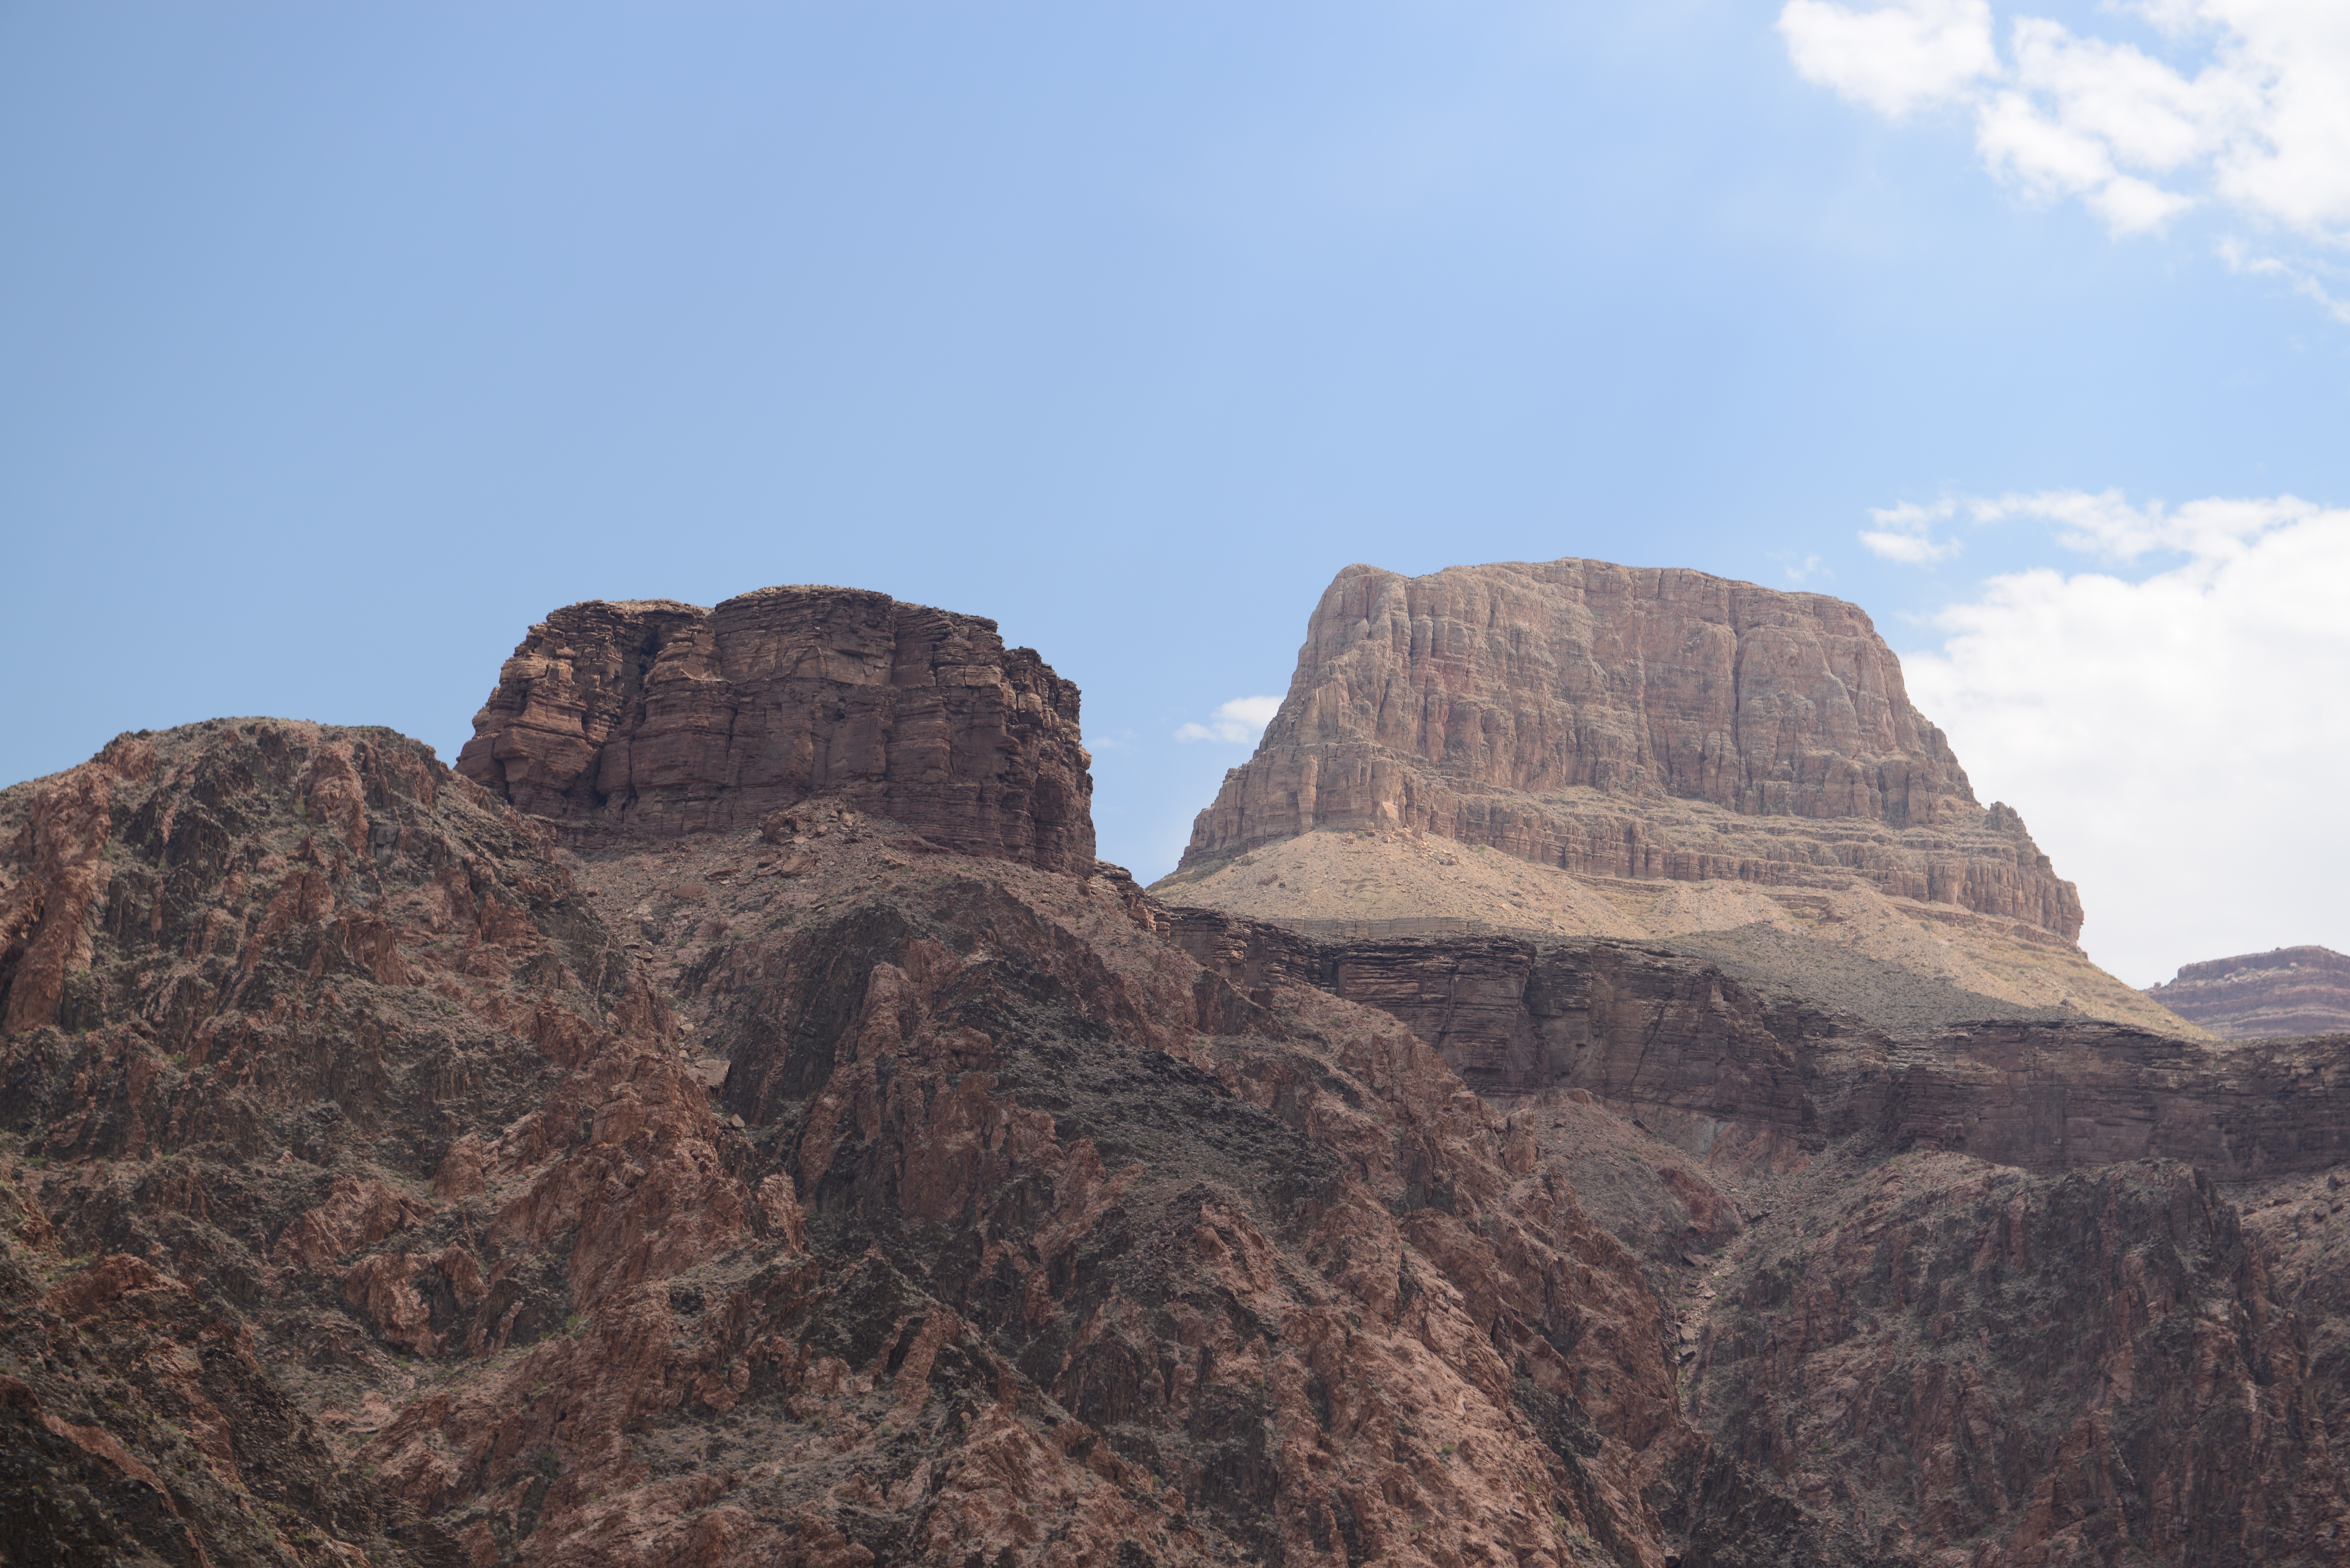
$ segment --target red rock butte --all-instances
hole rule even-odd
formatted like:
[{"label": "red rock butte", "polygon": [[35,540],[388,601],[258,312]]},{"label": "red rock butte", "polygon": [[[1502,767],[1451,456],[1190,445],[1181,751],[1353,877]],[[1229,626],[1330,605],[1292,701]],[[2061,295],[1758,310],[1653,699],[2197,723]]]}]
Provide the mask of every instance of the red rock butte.
[{"label": "red rock butte", "polygon": [[741,826],[816,794],[837,795],[951,848],[1066,871],[1089,871],[1095,854],[1089,758],[1079,739],[1079,691],[1028,649],[1006,649],[993,621],[899,602],[880,592],[780,586],[737,596],[711,609],[667,600],[588,601],[560,608],[527,631],[479,714],[456,770],[575,837],[619,830],[664,836]]},{"label": "red rock butte", "polygon": [[1249,763],[1230,772],[1215,802],[1196,819],[1185,869],[1318,829],[1398,828],[1430,833],[1587,876],[1832,888],[1864,882],[1888,895],[2026,922],[2073,940],[2083,919],[2075,886],[2058,877],[2010,806],[1981,805],[1945,737],[1908,702],[1898,660],[1859,607],[1827,596],[1781,592],[1687,570],[1630,567],[1573,558],[1457,567],[1414,578],[1360,564],[1342,569],[1315,608],[1288,694]]}]

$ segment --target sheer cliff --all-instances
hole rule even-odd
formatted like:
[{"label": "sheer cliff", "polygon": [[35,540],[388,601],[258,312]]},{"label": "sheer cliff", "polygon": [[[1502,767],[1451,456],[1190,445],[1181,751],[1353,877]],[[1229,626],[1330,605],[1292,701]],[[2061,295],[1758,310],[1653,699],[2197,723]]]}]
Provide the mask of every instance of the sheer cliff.
[{"label": "sheer cliff", "polygon": [[1358,565],[1341,571],[1314,609],[1288,694],[1250,762],[1233,772],[1196,824],[1182,867],[1193,872],[1257,846],[1322,829],[1420,831],[1580,875],[1838,890],[1859,883],[1891,896],[2025,923],[2069,940],[2079,933],[2082,906],[2007,805],[1981,806],[1944,737],[1908,703],[1898,660],[1857,607],[1820,595],[1783,593],[1700,574],[1570,560],[1455,567],[1418,578]]}]

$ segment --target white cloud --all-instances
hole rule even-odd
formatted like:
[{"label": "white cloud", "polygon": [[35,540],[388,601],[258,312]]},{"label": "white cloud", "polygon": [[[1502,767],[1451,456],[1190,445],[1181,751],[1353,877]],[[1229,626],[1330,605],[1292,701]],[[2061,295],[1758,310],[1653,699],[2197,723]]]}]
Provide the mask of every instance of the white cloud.
[{"label": "white cloud", "polygon": [[1879,527],[1859,533],[1859,541],[1876,556],[1903,564],[1930,565],[1957,556],[1962,545],[1956,538],[1935,539],[1932,535],[1933,525],[1952,516],[1957,504],[1948,499],[1928,505],[1903,503],[1888,508],[1871,509],[1871,515]]},{"label": "white cloud", "polygon": [[2202,561],[2225,561],[2242,554],[2249,542],[2282,524],[2319,516],[2323,509],[2292,496],[2253,500],[2208,499],[2189,503],[2172,513],[2159,501],[2134,507],[2118,489],[2100,493],[2053,492],[1971,500],[1967,507],[1979,523],[2028,517],[2059,524],[2059,543],[2069,549],[2126,565],[2153,552],[2185,552]]},{"label": "white cloud", "polygon": [[[1978,150],[1988,168],[2037,200],[2080,199],[2118,235],[2155,231],[2194,205],[2210,201],[2257,224],[2328,248],[2350,244],[2350,6],[2338,0],[2148,0],[2118,8],[2151,23],[2193,67],[2187,70],[2129,44],[2078,36],[2057,21],[2026,15],[2011,18],[2004,55],[1994,47],[1994,19],[1984,0],[1903,0],[1859,10],[1825,0],[1788,0],[1778,23],[1800,75],[1897,119],[1926,108],[1959,108],[1973,115]],[[2313,282],[2300,290],[2324,299]]]},{"label": "white cloud", "polygon": [[1788,580],[1799,587],[1814,576],[1833,578],[1835,573],[1816,553],[1807,555],[1800,565],[1787,566],[1783,568]]},{"label": "white cloud", "polygon": [[1860,13],[1825,0],[1789,0],[1777,23],[1800,74],[1897,119],[1918,107],[1955,98],[1998,67],[1991,34],[1991,14],[1986,0],[1908,0]]},{"label": "white cloud", "polygon": [[2168,979],[2181,962],[2310,941],[2350,951],[2350,910],[2338,891],[2350,876],[2350,818],[2334,802],[2350,765],[2350,730],[2337,716],[2350,668],[2350,513],[2285,497],[2136,505],[2111,493],[2055,493],[1964,504],[1996,517],[2043,520],[2068,547],[2123,563],[2169,551],[2178,562],[2137,582],[2098,572],[2034,571],[1989,579],[1975,598],[1941,614],[1942,648],[1903,659],[1913,700],[1950,734],[1981,795],[2014,804],[2061,874],[2079,881],[2088,918],[2084,944],[2099,961],[2137,985]]},{"label": "white cloud", "polygon": [[1281,705],[1282,698],[1272,696],[1251,696],[1232,700],[1221,704],[1211,723],[1185,722],[1174,732],[1176,740],[1183,742],[1206,741],[1237,744],[1253,744]]}]

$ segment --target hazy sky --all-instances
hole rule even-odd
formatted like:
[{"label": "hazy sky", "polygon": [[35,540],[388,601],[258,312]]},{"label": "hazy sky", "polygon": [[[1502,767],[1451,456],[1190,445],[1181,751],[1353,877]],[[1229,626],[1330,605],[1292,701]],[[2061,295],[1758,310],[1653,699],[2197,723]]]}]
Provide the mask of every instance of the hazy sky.
[{"label": "hazy sky", "polygon": [[16,2],[0,9],[0,541],[15,668],[0,700],[0,781],[69,766],[120,730],[255,712],[396,725],[452,756],[526,624],[585,597],[716,599],[777,581],[847,583],[990,617],[1083,686],[1103,853],[1157,877],[1287,681],[1307,611],[1336,569],[1587,556],[1834,592],[1872,612],[1986,798],[2014,803],[2087,903],[2091,954],[2138,984],[2194,959],[2303,941],[2350,949],[2350,822],[2336,800],[2349,763],[2350,327],[2350,11],[2337,0],[2162,0],[2150,6],[1776,4],[1213,5],[140,6]]}]

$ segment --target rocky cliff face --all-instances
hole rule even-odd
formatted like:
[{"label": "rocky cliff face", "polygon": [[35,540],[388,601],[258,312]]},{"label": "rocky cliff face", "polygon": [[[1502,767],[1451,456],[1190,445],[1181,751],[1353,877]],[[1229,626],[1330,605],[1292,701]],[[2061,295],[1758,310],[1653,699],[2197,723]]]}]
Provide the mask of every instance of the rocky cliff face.
[{"label": "rocky cliff face", "polygon": [[2172,981],[2150,988],[2146,993],[2173,1012],[2223,1038],[2248,1039],[2350,1032],[2350,957],[2320,947],[2305,946],[2184,965]]},{"label": "rocky cliff face", "polygon": [[1412,828],[1586,875],[1841,888],[1858,879],[1895,896],[2023,920],[2071,939],[2082,923],[2076,890],[2057,877],[2011,808],[1981,806],[1942,735],[1908,704],[1897,660],[1858,607],[1823,596],[1786,594],[1687,571],[1638,569],[1571,560],[1454,568],[1416,579],[1357,565],[1340,573],[1314,611],[1291,691],[1249,764],[1234,771],[1195,826],[1186,868],[1319,828]]},{"label": "rocky cliff face", "polygon": [[1672,1532],[1657,1508],[1704,1450],[1677,1406],[1659,1303],[1631,1255],[1584,1215],[1560,1167],[1509,1152],[1505,1128],[1437,1054],[1386,1015],[1296,984],[1249,998],[1184,956],[1129,879],[955,853],[839,795],[804,800],[755,828],[591,838],[581,851],[390,732],[248,721],[122,740],[86,768],[0,794],[9,945],[0,952],[0,1535],[14,1561],[820,1565],[1455,1561],[1662,1565]]},{"label": "rocky cliff face", "polygon": [[1176,940],[1237,987],[1313,983],[1402,1019],[1504,1106],[1512,1141],[1572,1172],[1586,1210],[1642,1255],[1659,1296],[1673,1301],[1686,1414],[1708,1434],[1709,1459],[1748,1481],[1741,1502],[1711,1491],[1704,1467],[1661,1511],[1692,1562],[1943,1563],[2332,1563],[2350,1514],[2350,1469],[2342,1460],[2350,1380],[2342,1316],[2350,1274],[2339,1260],[2350,1085],[2342,1075],[2343,1036],[2230,1051],[2095,1022],[2012,1019],[1894,1040],[1859,1018],[1794,993],[1765,993],[1688,954],[1627,942],[1523,943],[1502,938],[1332,941],[1197,910],[1173,910]]},{"label": "rocky cliff face", "polygon": [[2226,1049],[2097,1020],[2025,1016],[1917,1020],[1898,1034],[1798,989],[1742,981],[1705,959],[1654,945],[1602,940],[1542,943],[1509,937],[1325,940],[1203,910],[1171,910],[1170,929],[1184,950],[1239,986],[1300,981],[1389,1013],[1440,1049],[1470,1085],[1503,1105],[1556,1091],[1578,1091],[1697,1158],[1727,1167],[1799,1168],[1835,1141],[1857,1137],[1891,1149],[1931,1148],[2048,1173],[2151,1158],[2191,1161],[2222,1181],[2245,1183],[2350,1164],[2350,1072],[2341,1035]]},{"label": "rocky cliff face", "polygon": [[[569,753],[530,669],[485,732],[493,790],[389,732],[244,720],[120,739],[82,769],[0,792],[0,1551],[9,1562],[797,1568],[1142,1568],[1154,1563],[1764,1565],[2338,1563],[2350,1518],[2350,1246],[2339,1038],[2225,1049],[2012,1005],[1995,1018],[1859,963],[1817,986],[1751,943],[1333,939],[1160,904],[1098,861],[1059,869],[1011,788],[932,789],[991,733],[1034,745],[1041,777],[1057,731],[1016,703],[768,684],[764,708],[736,692],[726,734],[805,732],[833,785],[637,773],[637,754],[733,755],[648,718],[669,696],[606,703]],[[683,638],[726,611],[585,606],[577,624],[657,622]],[[945,727],[944,774],[901,771],[897,745],[926,713]],[[630,790],[596,798],[583,763],[619,737]],[[1062,862],[1087,830],[1078,801],[1062,820]]]},{"label": "rocky cliff face", "polygon": [[572,833],[624,830],[660,836],[753,826],[765,814],[818,794],[838,795],[958,850],[1080,872],[1093,860],[1089,761],[1078,736],[1079,693],[1029,649],[1005,649],[993,622],[843,588],[775,587],[737,597],[711,610],[668,601],[588,602],[560,608],[525,635],[479,715],[456,769],[529,814]]}]

